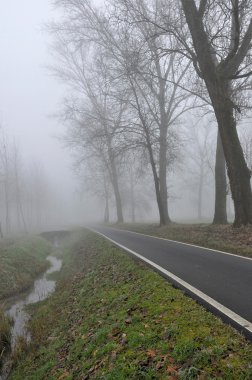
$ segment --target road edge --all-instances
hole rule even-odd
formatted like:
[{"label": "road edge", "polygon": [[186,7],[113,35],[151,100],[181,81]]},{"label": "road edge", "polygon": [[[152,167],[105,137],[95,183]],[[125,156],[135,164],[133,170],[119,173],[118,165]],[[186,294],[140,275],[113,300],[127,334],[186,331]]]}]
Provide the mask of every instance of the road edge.
[{"label": "road edge", "polygon": [[123,229],[111,227],[107,227],[110,228],[116,231],[124,231],[139,235],[140,235],[156,239],[161,240],[167,241],[184,245],[206,250],[222,254],[239,258],[247,260],[252,260],[252,258],[250,257],[240,255],[224,251],[219,250],[212,248],[202,246],[188,243],[183,242],[176,240],[174,240],[153,235],[151,235],[139,232],[133,231],[127,229]]},{"label": "road edge", "polygon": [[248,340],[252,341],[252,323],[243,318],[231,310],[227,308],[223,305],[199,290],[180,278],[157,264],[134,251],[130,249],[110,238],[98,231],[89,227],[86,228],[94,233],[101,236],[115,245],[128,253],[135,258],[139,259],[144,262],[153,269],[171,282],[175,286],[185,292],[185,294],[189,296],[198,302],[203,306],[209,311],[215,315],[221,318],[224,322],[229,324],[237,330],[238,332],[243,334]]}]

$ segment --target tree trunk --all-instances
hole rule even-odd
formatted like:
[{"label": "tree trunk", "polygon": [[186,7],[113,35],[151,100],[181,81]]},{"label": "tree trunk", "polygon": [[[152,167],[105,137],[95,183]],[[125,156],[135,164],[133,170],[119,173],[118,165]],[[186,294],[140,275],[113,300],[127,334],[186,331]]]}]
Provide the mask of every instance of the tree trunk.
[{"label": "tree trunk", "polygon": [[121,198],[119,188],[117,174],[114,163],[113,165],[112,163],[112,181],[114,192],[116,204],[117,216],[117,223],[122,223],[124,222],[122,206]]},{"label": "tree trunk", "polygon": [[135,215],[135,196],[134,185],[134,181],[132,169],[130,169],[130,189],[131,205],[131,219],[132,223],[135,223],[136,220]]},{"label": "tree trunk", "polygon": [[10,211],[9,192],[9,188],[8,183],[9,179],[7,175],[7,178],[5,178],[4,188],[5,202],[5,223],[6,235],[9,236],[10,230]]},{"label": "tree trunk", "polygon": [[203,193],[204,175],[204,164],[202,161],[200,164],[200,173],[199,180],[198,197],[198,220],[200,221],[202,218],[202,203]]},{"label": "tree trunk", "polygon": [[113,150],[111,144],[111,138],[107,130],[107,128],[105,125],[105,130],[108,148],[109,159],[110,167],[110,177],[114,192],[116,204],[117,216],[117,223],[122,223],[124,222],[122,206],[121,195],[120,195],[118,179],[117,169],[114,157]]},{"label": "tree trunk", "polygon": [[104,223],[109,223],[109,208],[108,197],[106,196],[105,202],[105,206],[104,219]]},{"label": "tree trunk", "polygon": [[159,164],[159,177],[160,195],[161,201],[164,217],[164,224],[167,225],[172,222],[171,221],[168,211],[168,202],[167,181],[167,145],[166,141],[167,137],[167,128],[165,129],[162,134],[162,130],[161,129],[160,138],[160,143]]},{"label": "tree trunk", "polygon": [[165,215],[162,201],[160,191],[160,185],[156,167],[155,160],[154,160],[152,148],[150,143],[147,138],[147,146],[149,153],[151,166],[154,180],[155,189],[157,202],[158,206],[160,221],[160,226],[165,225],[166,223]]},{"label": "tree trunk", "polygon": [[226,167],[226,163],[223,149],[220,134],[218,131],[217,136],[216,161],[215,168],[215,211],[214,215],[213,224],[227,224],[227,188]]},{"label": "tree trunk", "polygon": [[105,199],[105,206],[104,219],[104,223],[109,223],[110,218],[109,213],[109,193],[108,189],[106,176],[104,174],[103,181],[104,185]]},{"label": "tree trunk", "polygon": [[231,100],[229,99],[225,84],[221,88],[221,97],[214,95],[212,98],[214,109],[218,123],[221,138],[226,161],[228,174],[230,182],[230,186],[234,203],[235,213],[235,217],[234,226],[245,225],[252,222],[252,198],[250,181],[251,173],[247,166],[239,139],[237,132],[235,120],[233,114],[233,106]]}]

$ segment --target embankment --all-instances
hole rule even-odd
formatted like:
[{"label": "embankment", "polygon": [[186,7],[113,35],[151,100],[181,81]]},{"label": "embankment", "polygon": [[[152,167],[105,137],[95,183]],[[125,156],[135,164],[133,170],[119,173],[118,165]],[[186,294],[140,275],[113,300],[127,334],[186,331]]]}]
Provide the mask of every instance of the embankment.
[{"label": "embankment", "polygon": [[49,264],[45,258],[51,253],[51,247],[50,243],[41,237],[34,236],[24,238],[4,240],[0,243],[0,302],[4,300],[5,298],[16,294],[28,288],[32,285],[35,278],[46,269]]},{"label": "embankment", "polygon": [[134,260],[108,242],[84,230],[83,233],[64,249],[65,255],[63,268],[56,291],[51,298],[32,308],[33,316],[30,326],[33,338],[31,346],[21,353],[11,376],[10,380],[103,379],[109,380],[142,379],[212,379],[243,380],[252,378],[252,345],[235,331],[168,283],[155,272]]}]

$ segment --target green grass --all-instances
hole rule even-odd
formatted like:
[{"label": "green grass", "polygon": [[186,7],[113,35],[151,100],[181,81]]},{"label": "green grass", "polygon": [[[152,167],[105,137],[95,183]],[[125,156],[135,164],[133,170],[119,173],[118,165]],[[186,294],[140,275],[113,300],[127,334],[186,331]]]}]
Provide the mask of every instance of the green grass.
[{"label": "green grass", "polygon": [[47,268],[48,264],[46,257],[51,253],[51,245],[44,239],[35,235],[34,237],[30,237],[13,240],[5,240],[1,242],[0,247],[0,301],[9,296],[16,294],[32,285],[33,282],[36,277]]},{"label": "green grass", "polygon": [[56,291],[51,298],[30,308],[32,319],[30,326],[33,336],[31,347],[20,355],[10,379],[15,380],[77,380],[94,379],[115,380],[136,379],[180,379],[184,380],[197,379],[204,380],[208,379],[247,380],[252,379],[252,346],[241,335],[204,309],[143,264],[138,263],[108,242],[88,232],[83,232],[76,242],[66,248],[64,253],[65,261]]},{"label": "green grass", "polygon": [[234,228],[230,225],[193,224],[177,224],[175,223],[168,226],[164,226],[160,227],[158,224],[128,223],[112,226],[115,228],[125,229],[136,232],[182,242],[231,253],[252,258],[252,226],[247,226],[239,228]]},{"label": "green grass", "polygon": [[11,343],[11,321],[4,313],[3,309],[0,308],[0,370],[3,364],[3,360],[6,354],[10,351]]}]

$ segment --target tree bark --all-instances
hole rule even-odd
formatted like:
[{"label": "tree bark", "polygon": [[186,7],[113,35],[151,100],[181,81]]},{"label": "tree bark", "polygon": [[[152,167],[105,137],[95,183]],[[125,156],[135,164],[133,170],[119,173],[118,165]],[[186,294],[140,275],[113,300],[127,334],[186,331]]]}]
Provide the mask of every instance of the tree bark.
[{"label": "tree bark", "polygon": [[228,224],[227,217],[227,188],[226,167],[226,163],[223,149],[221,139],[219,132],[217,134],[216,163],[215,166],[215,210],[214,215],[213,224]]}]

